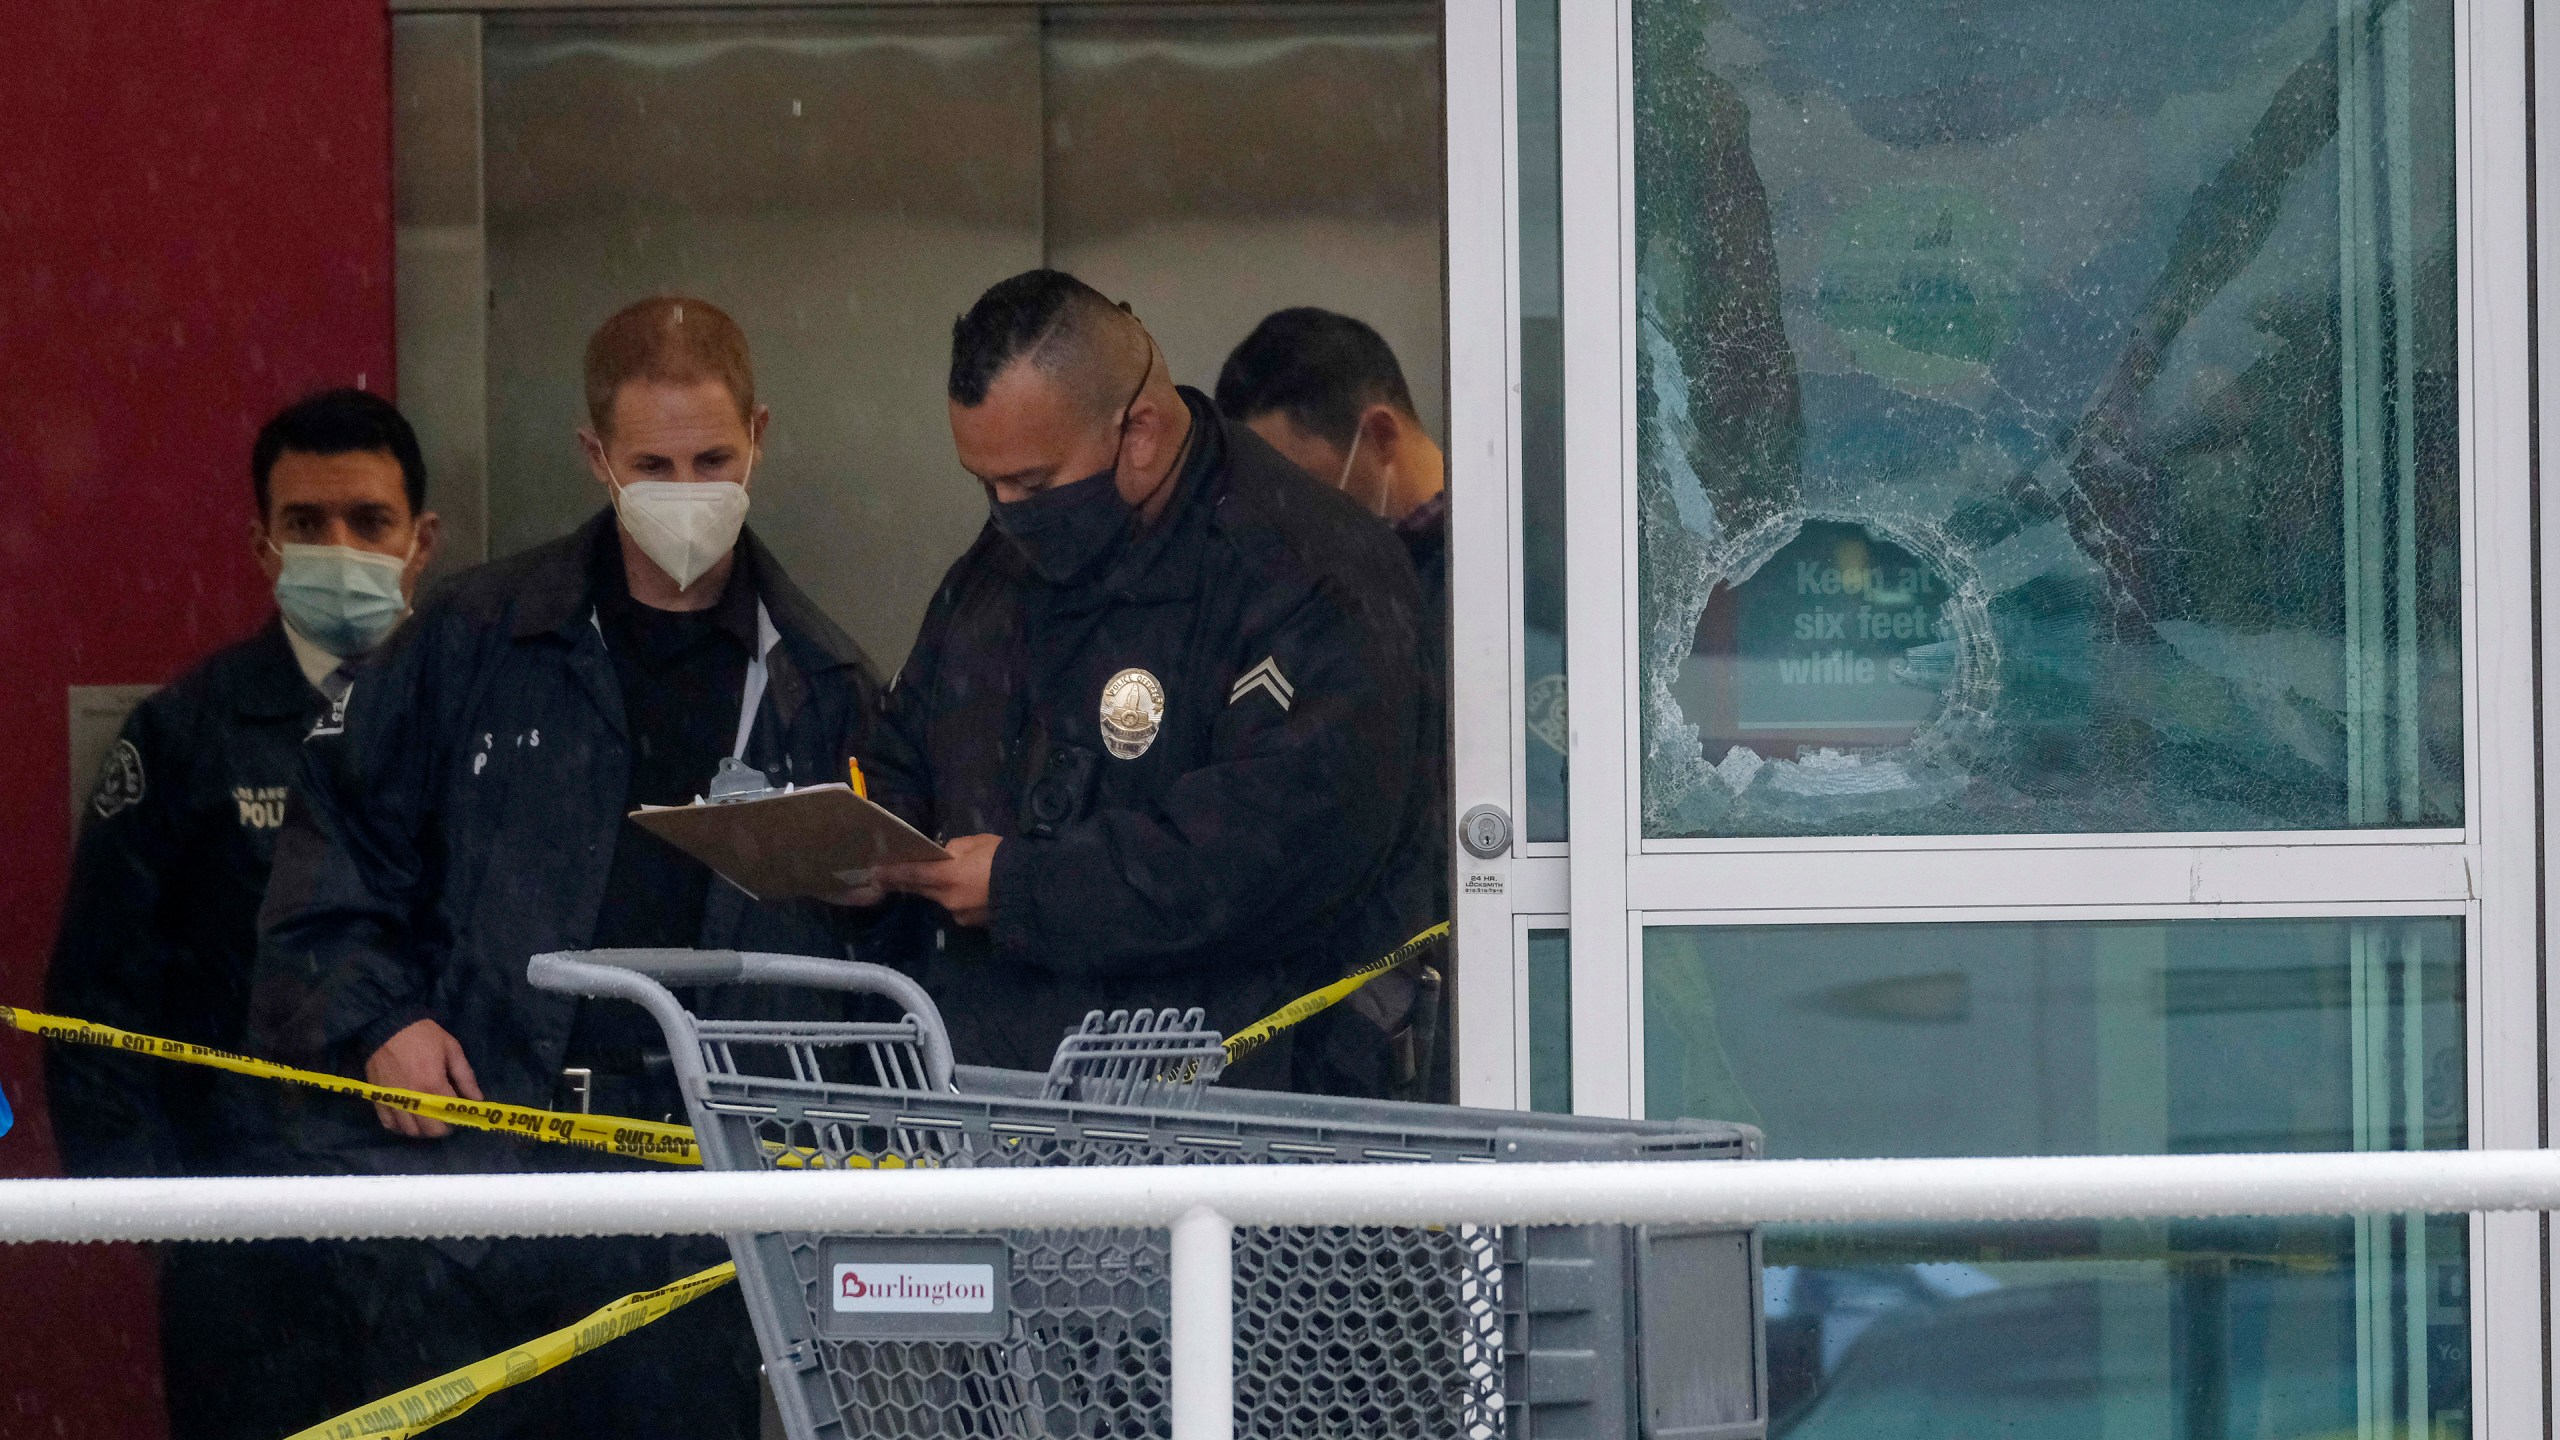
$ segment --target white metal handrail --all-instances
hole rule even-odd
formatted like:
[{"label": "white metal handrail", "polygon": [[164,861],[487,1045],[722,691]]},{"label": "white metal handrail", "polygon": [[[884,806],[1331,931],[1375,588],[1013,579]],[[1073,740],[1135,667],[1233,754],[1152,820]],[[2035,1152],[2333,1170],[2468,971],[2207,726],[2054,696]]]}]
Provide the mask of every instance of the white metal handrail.
[{"label": "white metal handrail", "polygon": [[2464,1151],[2333,1154],[1499,1165],[1179,1166],[1049,1169],[0,1181],[0,1241],[67,1241],[864,1231],[969,1231],[1031,1227],[1142,1226],[1171,1229],[1172,1408],[1175,1440],[1232,1440],[1232,1232],[1234,1225],[1704,1223],[1983,1221],[2560,1210],[2560,1151]]}]

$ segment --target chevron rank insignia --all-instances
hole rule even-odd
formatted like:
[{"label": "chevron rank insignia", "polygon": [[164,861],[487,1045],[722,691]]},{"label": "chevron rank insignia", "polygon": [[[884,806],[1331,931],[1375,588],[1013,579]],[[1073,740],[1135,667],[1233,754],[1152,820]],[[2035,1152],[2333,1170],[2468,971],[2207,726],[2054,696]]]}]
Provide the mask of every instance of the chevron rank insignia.
[{"label": "chevron rank insignia", "polygon": [[1274,657],[1266,657],[1235,682],[1230,695],[1231,706],[1256,690],[1266,693],[1284,712],[1290,709],[1294,695],[1294,688],[1282,672]]}]

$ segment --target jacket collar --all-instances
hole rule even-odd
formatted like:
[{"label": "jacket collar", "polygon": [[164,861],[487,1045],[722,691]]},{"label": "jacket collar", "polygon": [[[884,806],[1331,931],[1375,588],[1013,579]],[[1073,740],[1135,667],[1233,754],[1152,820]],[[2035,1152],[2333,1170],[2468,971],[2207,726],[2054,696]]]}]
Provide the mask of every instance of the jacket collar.
[{"label": "jacket collar", "polygon": [[742,532],[741,541],[757,577],[758,593],[779,634],[781,644],[803,669],[812,672],[870,666],[864,651],[797,585],[751,527]]},{"label": "jacket collar", "polygon": [[[728,635],[748,654],[760,654],[769,647],[770,636],[760,634],[761,580],[755,554],[741,545],[720,597],[707,611],[697,612],[716,630]],[[589,601],[602,624],[610,627],[646,608],[630,594],[621,546],[602,536],[589,550]]]},{"label": "jacket collar", "polygon": [[1187,386],[1178,388],[1192,415],[1191,438],[1174,494],[1158,523],[1136,539],[1096,588],[1115,599],[1144,602],[1176,601],[1192,597],[1199,589],[1203,550],[1196,537],[1207,525],[1223,492],[1228,448],[1223,420],[1205,395]]},{"label": "jacket collar", "polygon": [[305,677],[285,633],[280,616],[271,615],[265,625],[250,639],[233,702],[234,711],[242,716],[265,718],[300,717],[324,705],[324,699]]},{"label": "jacket collar", "polygon": [[742,532],[741,543],[756,575],[762,615],[768,616],[776,632],[775,642],[764,652],[768,667],[768,700],[784,727],[790,726],[808,695],[811,676],[851,668],[872,673],[862,650],[792,580],[752,530]]},{"label": "jacket collar", "polygon": [[590,563],[595,548],[608,538],[617,521],[609,505],[592,517],[570,536],[548,543],[529,555],[515,598],[511,635],[518,640],[550,632],[574,640],[575,627],[586,624],[593,605]]},{"label": "jacket collar", "polygon": [[[742,530],[739,544],[764,612],[772,619],[778,641],[766,655],[770,671],[768,694],[784,723],[789,724],[806,696],[810,676],[828,671],[869,665],[862,651],[792,580],[751,526]],[[576,645],[595,607],[592,557],[597,546],[614,542],[615,514],[608,505],[576,531],[531,556],[517,595],[512,633],[517,640],[550,633]]]}]

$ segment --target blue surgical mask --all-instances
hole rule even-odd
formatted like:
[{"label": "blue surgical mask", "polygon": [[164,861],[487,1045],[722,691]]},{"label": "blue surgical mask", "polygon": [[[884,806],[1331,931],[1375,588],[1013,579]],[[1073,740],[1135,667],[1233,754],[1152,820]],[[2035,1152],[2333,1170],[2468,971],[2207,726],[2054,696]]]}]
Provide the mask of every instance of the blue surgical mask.
[{"label": "blue surgical mask", "polygon": [[283,563],[275,585],[275,599],[287,622],[303,637],[332,655],[347,659],[373,650],[399,625],[408,608],[401,584],[410,557],[384,555],[345,546],[287,544],[276,547]]}]

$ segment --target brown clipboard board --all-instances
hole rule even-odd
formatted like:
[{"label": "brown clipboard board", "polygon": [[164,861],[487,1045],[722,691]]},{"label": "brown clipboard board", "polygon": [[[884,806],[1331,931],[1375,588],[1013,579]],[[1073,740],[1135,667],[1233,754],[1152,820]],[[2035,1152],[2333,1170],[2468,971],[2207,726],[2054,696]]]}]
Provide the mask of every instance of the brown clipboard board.
[{"label": "brown clipboard board", "polygon": [[680,806],[645,806],[629,814],[633,822],[702,862],[754,898],[770,901],[838,895],[860,881],[863,872],[884,863],[949,859],[949,852],[886,810],[839,783]]}]

